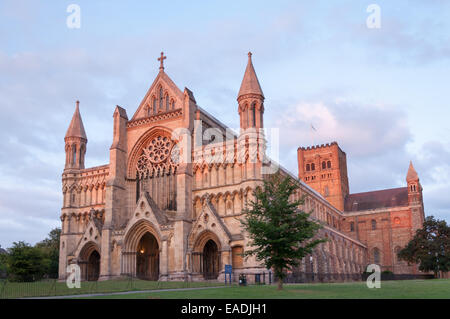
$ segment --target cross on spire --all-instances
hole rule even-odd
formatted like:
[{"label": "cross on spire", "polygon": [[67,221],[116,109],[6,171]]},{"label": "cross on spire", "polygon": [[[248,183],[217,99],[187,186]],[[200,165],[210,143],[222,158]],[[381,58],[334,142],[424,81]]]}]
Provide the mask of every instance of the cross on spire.
[{"label": "cross on spire", "polygon": [[165,59],[168,57],[164,56],[164,55],[163,51],[162,53],[161,51],[161,56],[156,60],[160,61],[160,68],[159,68],[161,71],[164,70],[164,64],[163,66],[164,60]]}]

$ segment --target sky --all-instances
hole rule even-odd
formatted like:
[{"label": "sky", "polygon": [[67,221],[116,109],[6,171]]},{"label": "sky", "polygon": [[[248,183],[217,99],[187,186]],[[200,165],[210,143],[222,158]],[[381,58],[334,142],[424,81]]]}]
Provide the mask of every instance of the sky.
[{"label": "sky", "polygon": [[[450,222],[450,132],[449,128],[450,22],[450,2],[442,0],[380,1],[148,1],[72,1],[1,0],[0,5],[0,105],[2,124],[0,128],[0,246],[7,247],[20,240],[33,244],[45,238],[52,228],[59,227],[62,202],[61,176],[64,166],[64,136],[74,111],[76,100],[80,100],[80,109],[88,139],[85,167],[109,163],[109,150],[112,140],[112,115],[116,105],[124,106],[130,119],[158,73],[160,51],[166,53],[165,71],[182,91],[187,86],[194,94],[198,105],[232,128],[239,126],[236,98],[247,62],[247,52],[251,51],[254,66],[265,96],[264,125],[280,129],[280,162],[294,174],[298,175],[296,152],[298,147],[337,141],[346,154],[351,193],[406,186],[406,175],[410,159],[418,172],[423,189],[425,213]],[[67,7],[74,3],[80,7],[80,28],[69,28]],[[380,28],[368,28],[366,21],[373,12],[366,12],[369,4],[377,4],[380,9]]]}]

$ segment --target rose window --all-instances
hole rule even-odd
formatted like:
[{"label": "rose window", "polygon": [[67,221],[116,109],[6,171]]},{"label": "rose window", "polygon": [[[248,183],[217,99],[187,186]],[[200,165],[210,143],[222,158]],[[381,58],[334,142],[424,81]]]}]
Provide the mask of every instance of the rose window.
[{"label": "rose window", "polygon": [[153,139],[150,142],[143,150],[141,156],[137,159],[136,168],[139,177],[143,177],[158,175],[163,173],[168,174],[175,172],[180,160],[180,151],[178,145],[173,143],[173,141],[168,137],[162,136],[158,136]]},{"label": "rose window", "polygon": [[158,136],[152,140],[149,146],[144,150],[150,161],[154,163],[158,163],[163,161],[167,159],[170,154],[172,143],[170,139],[168,137]]}]

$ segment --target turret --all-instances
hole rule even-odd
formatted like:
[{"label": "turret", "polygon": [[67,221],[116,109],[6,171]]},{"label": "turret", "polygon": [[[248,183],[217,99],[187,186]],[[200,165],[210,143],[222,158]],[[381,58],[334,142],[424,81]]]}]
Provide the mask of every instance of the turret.
[{"label": "turret", "polygon": [[76,108],[71,121],[68,129],[65,136],[65,150],[66,154],[65,169],[83,169],[86,150],[87,139],[83,124],[79,110],[79,101],[76,101]]},{"label": "turret", "polygon": [[240,125],[241,129],[254,128],[263,128],[263,118],[264,108],[263,104],[264,100],[264,96],[253,66],[251,57],[253,53],[249,52],[248,55],[248,62],[238,95],[237,100],[239,105]]},{"label": "turret", "polygon": [[410,163],[408,171],[406,178],[408,190],[408,201],[410,205],[416,205],[420,203],[421,203],[422,193],[422,189],[421,184],[420,184],[418,175],[412,163],[412,161],[410,161]]}]

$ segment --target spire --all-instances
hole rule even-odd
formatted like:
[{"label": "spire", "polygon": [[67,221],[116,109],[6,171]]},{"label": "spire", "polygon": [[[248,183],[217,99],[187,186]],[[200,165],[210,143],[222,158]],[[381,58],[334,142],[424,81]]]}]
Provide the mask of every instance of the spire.
[{"label": "spire", "polygon": [[71,121],[68,129],[66,133],[65,137],[78,137],[87,140],[87,139],[83,124],[79,110],[79,101],[76,101],[76,108]]},{"label": "spire", "polygon": [[412,161],[410,161],[410,163],[406,179],[409,183],[409,181],[414,181],[419,179],[418,175],[412,163]]},{"label": "spire", "polygon": [[252,54],[250,51],[248,54],[248,62],[240,89],[239,91],[238,98],[244,95],[250,94],[254,94],[261,95],[263,99],[265,97],[264,96],[261,88],[255,71],[252,63],[252,59],[251,58]]}]

